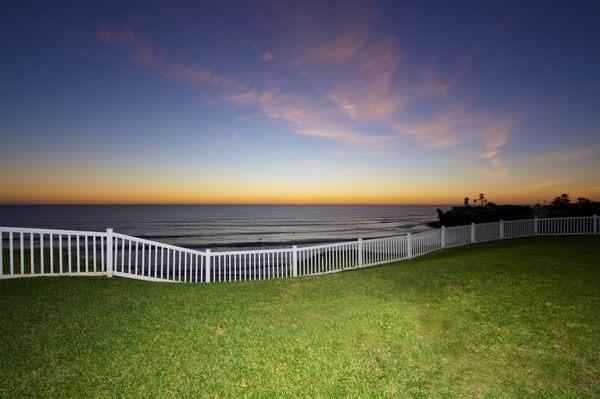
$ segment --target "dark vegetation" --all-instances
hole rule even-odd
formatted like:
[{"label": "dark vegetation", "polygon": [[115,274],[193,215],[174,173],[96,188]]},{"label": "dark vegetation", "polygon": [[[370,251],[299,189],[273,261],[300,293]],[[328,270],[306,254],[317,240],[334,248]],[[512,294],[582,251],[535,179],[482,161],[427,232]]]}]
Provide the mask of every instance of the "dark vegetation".
[{"label": "dark vegetation", "polygon": [[469,197],[465,197],[463,202],[465,206],[459,207],[453,207],[450,211],[444,212],[438,209],[438,221],[431,223],[432,226],[437,227],[444,226],[449,227],[463,225],[473,223],[480,223],[493,222],[501,220],[511,220],[526,219],[536,217],[570,217],[600,215],[600,202],[595,202],[586,198],[580,197],[573,203],[568,194],[564,193],[557,197],[548,205],[543,205],[537,204],[533,206],[523,205],[497,205],[489,200],[482,192],[476,199],[470,200]]}]

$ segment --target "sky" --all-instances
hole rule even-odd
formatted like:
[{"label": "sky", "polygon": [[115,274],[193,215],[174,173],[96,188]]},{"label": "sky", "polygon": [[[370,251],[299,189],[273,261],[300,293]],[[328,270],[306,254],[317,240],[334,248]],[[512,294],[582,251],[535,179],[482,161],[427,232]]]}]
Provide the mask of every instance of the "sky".
[{"label": "sky", "polygon": [[483,192],[494,203],[544,203],[563,192],[600,200],[600,2],[459,1],[237,2],[53,2],[8,1],[0,11],[0,203],[395,204],[454,204]]}]

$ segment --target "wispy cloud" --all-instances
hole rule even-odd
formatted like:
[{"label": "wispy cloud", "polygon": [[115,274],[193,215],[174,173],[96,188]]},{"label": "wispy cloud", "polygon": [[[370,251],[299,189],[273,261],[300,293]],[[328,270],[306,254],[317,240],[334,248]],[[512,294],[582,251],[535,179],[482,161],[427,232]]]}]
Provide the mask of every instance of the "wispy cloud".
[{"label": "wispy cloud", "polygon": [[105,27],[100,30],[100,38],[108,43],[116,44],[124,46],[128,51],[130,56],[139,63],[145,66],[157,68],[162,68],[167,64],[164,55],[157,53],[151,43],[138,38],[130,27],[126,27],[117,29],[112,29]]},{"label": "wispy cloud", "polygon": [[[201,89],[207,86],[217,86],[221,88],[220,94],[220,100],[230,102],[241,106],[258,108],[265,116],[290,123],[298,134],[306,136],[331,139],[353,144],[373,144],[392,139],[394,135],[373,135],[361,133],[342,124],[333,117],[333,110],[323,106],[325,99],[316,99],[295,93],[283,93],[274,87],[263,91],[248,87],[237,79],[222,76],[207,68],[195,63],[185,64],[171,61],[164,55],[157,52],[152,44],[137,37],[131,28],[113,29],[104,28],[101,32],[101,38],[108,43],[124,46],[132,58],[143,66],[155,69],[166,77],[182,82],[194,89]],[[261,59],[266,62],[272,60],[272,53],[266,51]]]},{"label": "wispy cloud", "polygon": [[293,96],[289,94],[282,94],[275,91],[267,91],[262,93],[248,92],[239,93],[231,96],[227,100],[243,106],[258,107],[263,113],[271,118],[281,120],[292,124],[298,134],[306,136],[337,140],[353,144],[376,144],[397,139],[395,135],[374,134],[376,135],[362,133],[344,126],[331,117],[331,112],[326,108],[321,107],[300,96]]},{"label": "wispy cloud", "polygon": [[358,114],[358,105],[343,97],[335,93],[333,93],[328,96],[328,99],[332,101],[342,112],[348,116],[353,119],[357,119],[359,115]]},{"label": "wispy cloud", "polygon": [[547,180],[532,184],[505,191],[510,194],[521,193],[535,191],[543,190],[555,187],[558,187],[563,190],[565,186],[573,183],[577,181],[576,179],[559,179],[555,180]]},{"label": "wispy cloud", "polygon": [[[335,72],[325,74],[331,82],[316,82],[332,89],[325,95],[330,103],[343,115],[357,124],[377,121],[397,133],[412,136],[428,148],[454,147],[467,141],[479,141],[483,143],[479,157],[488,160],[498,174],[507,174],[500,155],[501,150],[515,130],[520,119],[516,116],[496,116],[489,113],[475,111],[454,95],[460,80],[471,69],[471,57],[465,57],[457,62],[453,71],[442,73],[436,68],[433,60],[424,64],[413,75],[404,63],[409,57],[399,46],[396,38],[380,36],[375,28],[376,16],[366,3],[353,4],[347,16],[344,10],[340,10],[341,17],[332,22],[336,28],[332,31],[328,24],[318,24],[319,15],[310,15],[306,10],[294,19],[303,38],[297,46],[292,43],[293,62],[304,71],[319,76],[325,71],[331,70]],[[434,115],[409,123],[404,122],[417,103],[430,100],[442,100],[441,111]]]},{"label": "wispy cloud", "polygon": [[319,87],[330,101],[329,106],[336,107],[341,114],[356,121],[383,120],[391,116],[407,103],[407,93],[397,90],[395,81],[399,76],[399,69],[401,62],[406,56],[401,50],[396,38],[377,33],[377,15],[372,6],[365,2],[353,1],[337,6],[324,7],[329,11],[307,7],[293,8],[289,13],[287,20],[290,33],[283,49],[287,54],[289,68],[299,71],[306,80]]},{"label": "wispy cloud", "polygon": [[263,62],[268,62],[272,60],[273,60],[273,55],[272,53],[268,51],[264,51],[262,54],[261,58]]},{"label": "wispy cloud", "polygon": [[548,152],[541,154],[536,157],[536,161],[545,162],[545,161],[554,162],[579,161],[589,158],[596,155],[600,152],[600,148],[590,147],[585,147],[581,148],[578,148],[558,151]]},{"label": "wispy cloud", "polygon": [[457,107],[449,111],[445,111],[424,121],[412,123],[396,122],[393,127],[400,133],[410,136],[431,148],[447,148],[480,141],[483,145],[480,157],[489,161],[500,175],[505,175],[507,171],[504,167],[500,155],[501,149],[508,141],[520,119],[516,116],[500,116],[484,113],[476,113],[464,107]]},{"label": "wispy cloud", "polygon": [[[242,35],[254,51],[260,49],[257,76],[265,77],[266,63],[272,63],[305,83],[301,86],[295,80],[291,85],[280,76],[276,79],[256,79],[252,76],[229,76],[197,63],[184,63],[172,60],[166,55],[156,50],[151,43],[136,36],[131,28],[103,29],[100,35],[104,41],[123,46],[132,58],[142,65],[156,70],[166,77],[183,83],[194,89],[201,90],[212,86],[216,100],[234,104],[239,107],[257,110],[264,116],[289,123],[295,133],[306,136],[338,141],[349,144],[376,146],[401,141],[403,136],[411,136],[428,148],[455,147],[470,140],[483,143],[477,156],[490,162],[498,173],[505,173],[500,152],[518,125],[518,118],[492,115],[484,112],[476,112],[454,95],[460,79],[470,68],[470,57],[457,62],[455,72],[443,73],[437,69],[433,61],[427,62],[415,71],[403,65],[408,56],[400,47],[397,38],[381,35],[376,28],[377,16],[368,3],[353,3],[351,7],[338,7],[333,14],[323,15],[313,12],[307,7],[294,8],[286,22],[291,33],[280,39],[280,47],[264,47]],[[440,111],[432,116],[415,120],[406,117],[419,103],[428,100],[439,101]]]},{"label": "wispy cloud", "polygon": [[199,88],[203,85],[221,85],[232,84],[236,81],[231,78],[227,78],[220,76],[209,69],[195,63],[185,64],[171,61],[163,54],[157,51],[151,43],[136,36],[130,27],[115,29],[104,27],[100,32],[100,36],[102,40],[108,43],[122,46],[127,50],[131,58],[141,65],[158,71],[169,78],[180,81],[194,88]]},{"label": "wispy cloud", "polygon": [[228,84],[232,84],[236,81],[231,78],[225,78],[216,74],[209,69],[200,66],[196,64],[180,64],[174,63],[167,66],[166,74],[171,78],[184,82],[190,86],[197,88],[205,84],[223,85]]},{"label": "wispy cloud", "polygon": [[354,131],[338,129],[330,130],[318,130],[304,129],[300,131],[304,135],[308,136],[342,140],[347,142],[359,144],[372,144],[388,142],[396,139],[395,135],[367,135],[358,133]]}]

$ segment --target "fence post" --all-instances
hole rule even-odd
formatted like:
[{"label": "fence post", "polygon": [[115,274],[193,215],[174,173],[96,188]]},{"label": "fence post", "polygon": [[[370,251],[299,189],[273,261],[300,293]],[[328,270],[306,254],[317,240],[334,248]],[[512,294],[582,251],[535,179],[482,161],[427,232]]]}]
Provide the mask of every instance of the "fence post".
[{"label": "fence post", "polygon": [[593,215],[593,230],[594,234],[599,234],[599,230],[598,221],[599,223],[598,217],[597,215]]},{"label": "fence post", "polygon": [[106,239],[106,273],[109,278],[113,276],[113,228],[107,228],[106,233],[107,234]]},{"label": "fence post", "polygon": [[362,267],[364,263],[363,250],[363,243],[362,238],[358,238],[358,266],[361,267]]},{"label": "fence post", "polygon": [[211,272],[210,274],[211,268],[211,251],[210,249],[206,249],[206,253],[205,272],[205,282],[210,282],[210,278]]},{"label": "fence post", "polygon": [[407,253],[408,259],[411,259],[412,257],[412,233],[407,233]]},{"label": "fence post", "polygon": [[538,225],[539,224],[538,221],[538,217],[534,217],[534,235],[538,235],[539,228]]},{"label": "fence post", "polygon": [[471,223],[471,243],[475,243],[476,241],[476,237],[475,224],[473,223]]},{"label": "fence post", "polygon": [[504,224],[503,220],[500,220],[499,223],[499,229],[500,239],[504,239]]},{"label": "fence post", "polygon": [[297,277],[298,275],[298,252],[297,245],[294,245],[293,248],[293,266],[292,273],[293,277]]},{"label": "fence post", "polygon": [[446,248],[446,230],[445,226],[442,226],[441,229],[441,248]]}]

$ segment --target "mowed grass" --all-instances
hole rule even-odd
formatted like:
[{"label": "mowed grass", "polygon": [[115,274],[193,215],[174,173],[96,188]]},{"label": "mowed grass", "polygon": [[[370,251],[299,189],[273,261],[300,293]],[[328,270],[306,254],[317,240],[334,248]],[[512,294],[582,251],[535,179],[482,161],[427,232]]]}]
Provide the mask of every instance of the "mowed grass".
[{"label": "mowed grass", "polygon": [[0,397],[453,397],[600,397],[600,237],[579,237],[544,237],[503,241],[444,251],[411,261],[325,276],[246,283],[196,284],[164,284],[103,277],[33,278],[0,282]]}]

